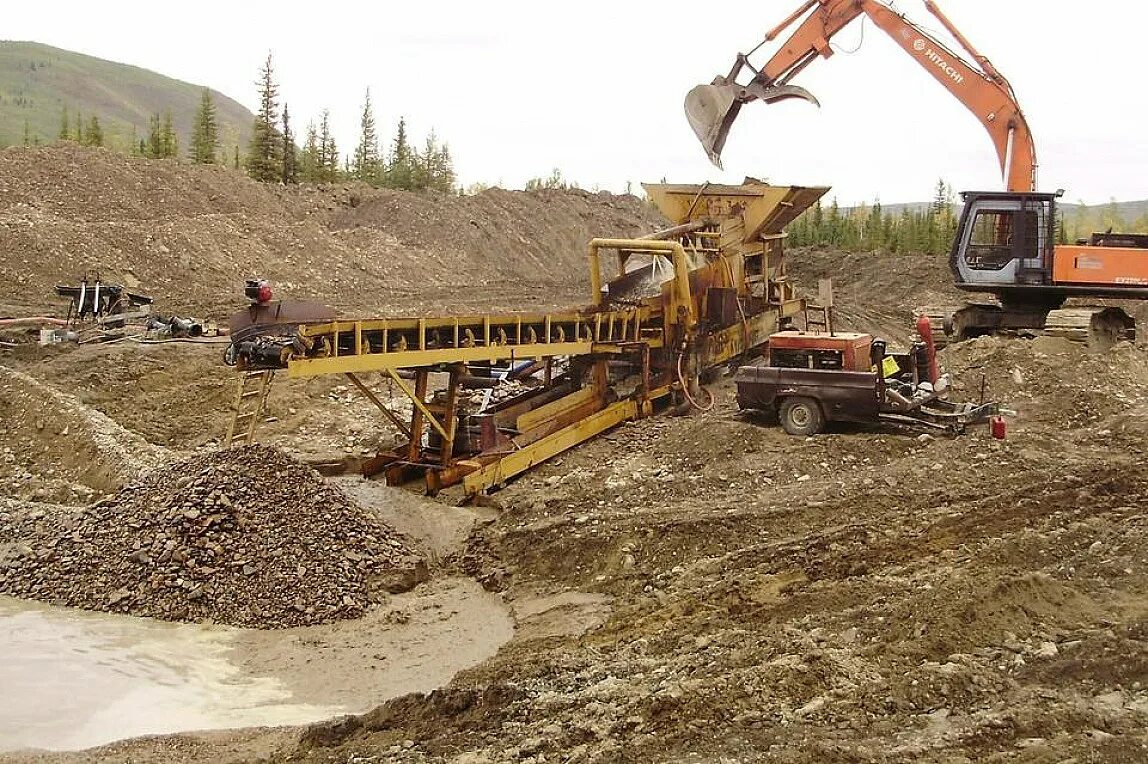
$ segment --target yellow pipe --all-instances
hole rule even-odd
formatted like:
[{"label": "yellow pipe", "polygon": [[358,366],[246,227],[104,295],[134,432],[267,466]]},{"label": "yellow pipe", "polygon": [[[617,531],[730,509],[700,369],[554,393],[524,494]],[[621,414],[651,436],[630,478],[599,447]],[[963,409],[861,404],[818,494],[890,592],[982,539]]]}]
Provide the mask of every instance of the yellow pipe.
[{"label": "yellow pipe", "polygon": [[[689,286],[689,265],[684,248],[679,242],[671,241],[631,239],[595,238],[590,243],[592,258],[596,263],[598,250],[602,248],[625,250],[633,252],[670,252],[675,270],[675,284],[673,305],[668,306],[666,319],[670,322],[678,322],[678,306],[686,307],[687,325],[692,327],[696,320],[694,314]],[[600,292],[601,286],[599,278],[595,288],[596,299],[594,304],[600,304]],[[592,273],[592,283],[595,281]]]}]

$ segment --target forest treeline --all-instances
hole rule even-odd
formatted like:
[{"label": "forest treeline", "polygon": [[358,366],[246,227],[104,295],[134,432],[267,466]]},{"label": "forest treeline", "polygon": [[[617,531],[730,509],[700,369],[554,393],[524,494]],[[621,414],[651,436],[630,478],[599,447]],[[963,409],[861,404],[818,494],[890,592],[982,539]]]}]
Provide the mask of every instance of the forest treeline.
[{"label": "forest treeline", "polygon": [[[941,179],[934,189],[932,201],[926,205],[899,205],[897,211],[884,208],[879,201],[848,208],[841,208],[835,198],[827,206],[818,202],[787,227],[789,246],[828,246],[849,251],[877,251],[945,254],[949,252],[956,232],[959,210],[952,188]],[[1068,207],[1060,206],[1056,227],[1058,243],[1067,243],[1087,238],[1092,232],[1108,231],[1148,233],[1148,209],[1133,220],[1125,220],[1115,199],[1105,205],[1091,208],[1082,202]]]}]

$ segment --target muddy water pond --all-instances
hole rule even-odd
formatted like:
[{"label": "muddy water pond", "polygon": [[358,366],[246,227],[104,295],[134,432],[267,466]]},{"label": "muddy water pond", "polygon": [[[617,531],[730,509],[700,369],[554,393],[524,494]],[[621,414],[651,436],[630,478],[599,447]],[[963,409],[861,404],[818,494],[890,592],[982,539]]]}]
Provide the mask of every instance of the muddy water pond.
[{"label": "muddy water pond", "polygon": [[267,632],[208,625],[176,624],[124,616],[93,613],[0,597],[0,750],[35,748],[71,751],[137,735],[193,730],[300,724],[341,714],[362,712],[391,697],[445,685],[454,674],[489,657],[513,635],[513,623],[503,602],[468,579],[437,581],[394,599],[362,619],[320,626]]}]

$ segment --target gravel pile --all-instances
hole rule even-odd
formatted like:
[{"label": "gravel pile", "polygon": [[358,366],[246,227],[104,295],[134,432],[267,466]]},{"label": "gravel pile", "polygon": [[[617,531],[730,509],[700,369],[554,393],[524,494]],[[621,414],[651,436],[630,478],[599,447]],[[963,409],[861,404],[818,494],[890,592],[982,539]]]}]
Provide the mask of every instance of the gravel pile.
[{"label": "gravel pile", "polygon": [[283,628],[357,617],[383,592],[407,590],[425,577],[425,565],[396,531],[373,518],[315,472],[271,447],[253,446],[200,455],[149,474],[111,498],[76,512],[0,509],[0,593],[78,607],[179,621],[210,621],[254,628]]}]

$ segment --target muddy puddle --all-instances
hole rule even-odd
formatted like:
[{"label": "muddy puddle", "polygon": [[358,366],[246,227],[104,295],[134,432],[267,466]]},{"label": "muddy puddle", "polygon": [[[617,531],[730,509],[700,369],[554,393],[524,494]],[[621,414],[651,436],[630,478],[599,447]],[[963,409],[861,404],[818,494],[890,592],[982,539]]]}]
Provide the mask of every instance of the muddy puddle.
[{"label": "muddy puddle", "polygon": [[140,735],[181,731],[296,724],[367,710],[390,697],[441,686],[460,670],[486,659],[513,635],[513,625],[503,602],[467,579],[438,581],[401,596],[356,621],[272,632],[164,622],[80,611],[0,597],[0,750],[31,748],[73,750]]}]

